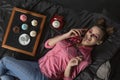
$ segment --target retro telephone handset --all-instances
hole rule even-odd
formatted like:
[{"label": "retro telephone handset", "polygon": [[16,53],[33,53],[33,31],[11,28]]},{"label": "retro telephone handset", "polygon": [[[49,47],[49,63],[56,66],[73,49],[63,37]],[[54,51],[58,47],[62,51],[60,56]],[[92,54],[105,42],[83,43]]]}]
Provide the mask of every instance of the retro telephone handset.
[{"label": "retro telephone handset", "polygon": [[70,39],[73,43],[77,43],[81,42],[82,39],[85,35],[88,30],[87,28],[85,29],[81,29],[81,34],[82,35],[73,37]]},{"label": "retro telephone handset", "polygon": [[77,50],[77,54],[82,57],[82,60],[84,60],[84,56],[83,55],[80,51],[78,47],[77,48],[76,44],[79,44],[82,40],[88,30],[89,29],[82,29],[81,32],[82,30],[82,34],[80,36],[76,36],[66,40],[69,41]]},{"label": "retro telephone handset", "polygon": [[84,28],[82,31],[81,37],[84,37],[86,33],[88,30],[88,28]]}]

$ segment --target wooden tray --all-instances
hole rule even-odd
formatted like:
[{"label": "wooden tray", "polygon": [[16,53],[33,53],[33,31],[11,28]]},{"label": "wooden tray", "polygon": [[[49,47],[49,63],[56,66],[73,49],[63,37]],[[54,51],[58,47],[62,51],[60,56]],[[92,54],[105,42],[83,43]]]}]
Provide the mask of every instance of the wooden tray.
[{"label": "wooden tray", "polygon": [[[12,11],[12,13],[10,19],[8,23],[8,26],[7,26],[5,34],[3,39],[2,46],[4,48],[18,52],[26,54],[32,56],[34,56],[36,52],[41,36],[43,28],[44,28],[44,24],[46,19],[46,16],[44,15],[33,12],[26,10],[14,7]],[[27,20],[26,21],[22,21],[20,18],[21,15],[25,15]],[[38,21],[37,22],[37,24],[38,25],[34,26],[30,23],[34,20]],[[30,35],[30,32],[32,31],[36,32],[36,36],[34,36],[34,37]],[[21,25],[26,24],[27,24],[27,29],[22,28],[25,27]],[[19,36],[23,35],[22,36],[22,37]],[[25,35],[22,34],[27,34]]]}]

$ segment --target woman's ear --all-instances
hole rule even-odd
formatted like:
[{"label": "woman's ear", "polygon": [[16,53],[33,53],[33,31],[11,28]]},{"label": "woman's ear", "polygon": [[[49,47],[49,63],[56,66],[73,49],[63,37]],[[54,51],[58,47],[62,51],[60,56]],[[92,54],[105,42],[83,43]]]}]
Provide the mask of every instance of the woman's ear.
[{"label": "woman's ear", "polygon": [[103,41],[99,41],[95,44],[99,45],[103,43]]}]

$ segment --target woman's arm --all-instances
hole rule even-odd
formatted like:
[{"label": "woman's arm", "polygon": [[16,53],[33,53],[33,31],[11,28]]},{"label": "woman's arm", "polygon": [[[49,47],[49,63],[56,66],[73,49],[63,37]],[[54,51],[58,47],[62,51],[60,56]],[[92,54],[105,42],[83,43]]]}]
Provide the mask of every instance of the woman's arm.
[{"label": "woman's arm", "polygon": [[71,37],[80,36],[84,30],[87,30],[85,29],[71,29],[70,31],[62,35],[57,36],[53,38],[49,39],[48,45],[51,46],[53,46],[58,42],[62,40],[64,40]]},{"label": "woman's arm", "polygon": [[63,80],[71,80],[73,79],[69,76],[71,76],[70,72],[71,74],[71,68],[74,66],[80,65],[79,64],[82,60],[82,56],[80,56],[78,57],[72,58],[69,62],[65,70],[64,75],[65,79]]},{"label": "woman's arm", "polygon": [[53,38],[51,38],[49,39],[48,44],[50,46],[54,46],[56,43],[65,39],[67,39],[65,35],[65,34],[57,36]]}]

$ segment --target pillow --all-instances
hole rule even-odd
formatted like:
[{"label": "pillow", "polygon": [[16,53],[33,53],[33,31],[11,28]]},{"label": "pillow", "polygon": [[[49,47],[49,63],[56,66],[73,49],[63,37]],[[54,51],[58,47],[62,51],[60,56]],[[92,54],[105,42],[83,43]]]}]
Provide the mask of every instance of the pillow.
[{"label": "pillow", "polygon": [[104,80],[108,80],[111,69],[110,63],[111,62],[107,61],[101,65],[98,69],[96,74],[97,76],[97,77],[93,79],[95,80],[100,80],[98,79],[102,80],[100,79]]}]

